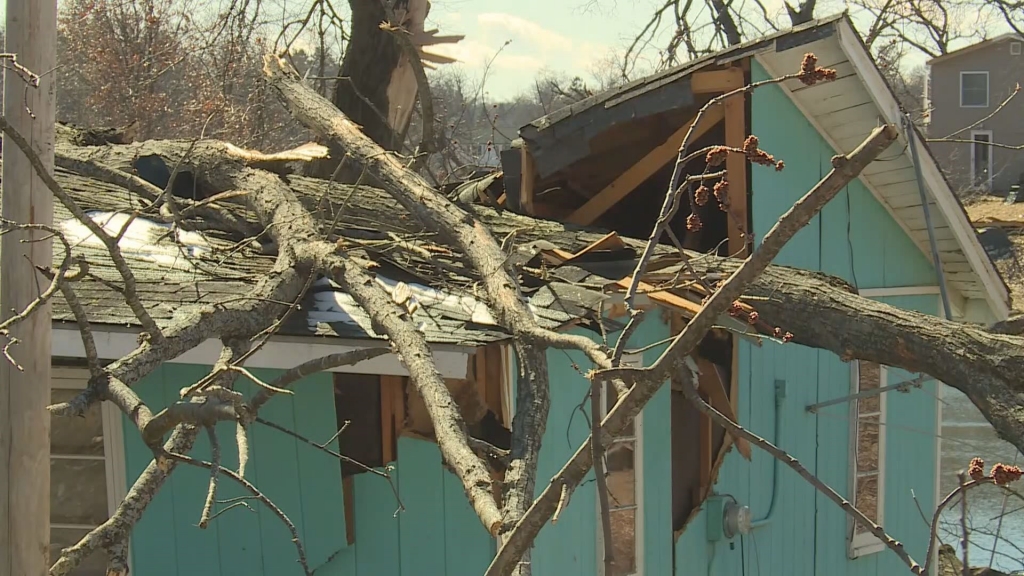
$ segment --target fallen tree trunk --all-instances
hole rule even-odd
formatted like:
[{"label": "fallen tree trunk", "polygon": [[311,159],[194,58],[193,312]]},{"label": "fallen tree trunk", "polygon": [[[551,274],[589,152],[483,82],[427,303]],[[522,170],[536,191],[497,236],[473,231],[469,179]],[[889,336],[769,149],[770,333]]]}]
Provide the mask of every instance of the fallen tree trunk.
[{"label": "fallen tree trunk", "polygon": [[864,359],[914,372],[923,372],[964,393],[995,428],[999,436],[1024,453],[1024,373],[1024,341],[1020,337],[992,333],[982,328],[946,321],[937,317],[893,307],[835,289],[828,290],[819,282],[802,283],[794,276],[787,278],[763,278],[754,295],[771,297],[756,304],[761,318],[792,333],[796,343],[832,351],[846,360]]},{"label": "fallen tree trunk", "polygon": [[[913,372],[923,372],[964,393],[995,428],[999,436],[1024,452],[1024,338],[946,320],[930,315],[893,307],[871,299],[858,296],[853,288],[841,280],[819,273],[773,266],[748,288],[747,294],[763,322],[793,334],[793,343],[831,351],[847,361],[857,359],[875,362]],[[694,259],[693,264],[699,273],[729,272],[739,266],[736,261],[702,257]]]}]

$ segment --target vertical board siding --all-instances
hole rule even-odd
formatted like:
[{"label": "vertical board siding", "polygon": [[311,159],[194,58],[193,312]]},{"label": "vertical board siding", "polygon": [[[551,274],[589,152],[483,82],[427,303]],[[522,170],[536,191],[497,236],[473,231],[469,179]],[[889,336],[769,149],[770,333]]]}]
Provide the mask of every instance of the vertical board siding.
[{"label": "vertical board siding", "polygon": [[[208,471],[180,464],[152,503],[133,533],[132,544],[134,570],[146,574],[188,575],[271,574],[301,574],[289,529],[270,511],[252,499],[226,510],[228,503],[217,504],[214,509],[224,511],[204,530],[197,527],[209,480]],[[335,459],[279,431],[255,424],[249,430],[250,455],[245,476],[292,519],[303,541],[310,567],[315,569],[346,544],[339,464]],[[333,388],[330,374],[319,374],[303,380],[297,395],[276,397],[260,412],[263,418],[316,440],[324,441],[336,432],[336,419],[333,414]],[[209,367],[166,363],[135,387],[143,400],[156,410],[178,400],[178,390],[209,373]],[[128,420],[124,421],[127,476],[131,484],[152,460],[152,454]],[[233,423],[220,423],[216,428],[224,467],[238,470],[238,460]],[[218,501],[252,496],[239,486],[222,476],[218,489]],[[200,434],[190,455],[198,459],[210,460],[210,441],[205,432]],[[253,370],[258,377],[271,381],[279,372],[269,370]],[[253,386],[240,380],[237,385],[242,392],[252,392]]]},{"label": "vertical board siding", "polygon": [[[756,448],[749,463],[730,451],[721,470],[714,490],[749,506],[755,522],[765,519],[774,491],[776,500],[770,521],[758,525],[748,536],[712,545],[706,541],[706,519],[702,511],[675,543],[676,574],[809,576],[820,574],[859,576],[893,574],[905,569],[889,550],[852,561],[847,559],[847,515],[788,468],[782,465],[775,487],[772,458]],[[842,494],[849,493],[850,453],[849,404],[825,408],[817,416],[806,411],[806,405],[850,394],[851,366],[829,352],[793,345],[766,343],[759,347],[743,342],[740,346],[739,391],[739,422],[797,457],[802,464]],[[860,181],[854,181],[781,251],[774,263],[829,273],[862,288],[929,285],[936,283],[931,263]],[[759,137],[762,148],[786,162],[786,169],[778,173],[755,165],[752,170],[753,193],[751,207],[754,237],[758,242],[784,212],[831,169],[830,159],[834,153],[778,86],[765,86],[752,95],[752,132]],[[888,396],[888,416],[899,423],[887,429],[886,528],[922,562],[928,536],[910,491],[926,511],[934,508],[935,424],[935,383],[928,383],[923,389]],[[883,299],[889,304],[932,314],[938,313],[935,295]],[[786,396],[776,412],[775,380],[786,381]],[[755,61],[752,66],[753,82],[769,78]],[[890,369],[889,383],[896,383],[909,375]]]},{"label": "vertical board siding", "polygon": [[[643,487],[643,551],[644,573],[648,575],[671,574],[673,553],[671,509],[670,388],[666,384],[645,408],[643,414]],[[536,490],[538,495],[587,438],[590,430],[589,382],[584,375],[592,365],[584,355],[576,351],[552,350],[548,352],[551,406],[541,451]],[[592,576],[599,573],[597,545],[599,525],[594,477],[592,469],[572,494],[569,505],[561,512],[557,523],[544,525],[532,551],[531,561],[534,576]],[[635,331],[628,348],[639,348],[664,340],[668,334],[668,327],[660,318],[660,314],[650,314],[648,319]],[[644,365],[651,365],[665,348],[658,346],[644,352]],[[591,331],[575,330],[579,334],[595,338]],[[614,343],[619,334],[610,334],[609,341]]]},{"label": "vertical board siding", "polygon": [[[399,504],[387,480],[371,473],[354,476],[355,546],[347,544],[340,466],[336,459],[293,437],[256,423],[250,430],[250,454],[245,477],[274,501],[290,518],[300,533],[311,570],[318,576],[412,576],[431,574],[470,576],[481,574],[494,556],[495,545],[469,505],[458,479],[442,467],[439,451],[434,443],[402,438],[398,442],[399,458],[391,475],[406,510],[396,514]],[[208,471],[179,465],[139,522],[131,540],[135,572],[151,576],[284,576],[301,573],[290,532],[274,514],[252,499],[223,513],[203,531],[197,527],[208,484]],[[261,417],[315,441],[324,441],[337,431],[332,376],[324,372],[301,381],[294,396],[277,396],[261,410]],[[155,409],[176,402],[179,389],[209,373],[209,367],[166,363],[135,388],[145,402]],[[153,458],[132,424],[126,421],[125,443],[128,481],[133,482]],[[225,468],[238,469],[233,423],[221,423],[217,428]],[[218,501],[251,496],[240,487],[223,476],[218,489]],[[191,455],[208,461],[211,444],[205,434],[200,434]],[[254,370],[255,375],[267,381],[274,379],[276,371]],[[239,380],[238,388],[245,393],[252,393],[252,386]],[[337,439],[329,447],[337,451]]]},{"label": "vertical board siding", "polygon": [[398,457],[391,474],[405,510],[396,513],[399,505],[394,493],[386,480],[374,474],[359,474],[354,477],[355,511],[355,545],[343,550],[316,572],[316,576],[418,576],[422,575],[477,576],[485,571],[495,553],[495,544],[468,503],[459,479],[442,467],[440,453],[435,443],[402,437],[398,441]]}]

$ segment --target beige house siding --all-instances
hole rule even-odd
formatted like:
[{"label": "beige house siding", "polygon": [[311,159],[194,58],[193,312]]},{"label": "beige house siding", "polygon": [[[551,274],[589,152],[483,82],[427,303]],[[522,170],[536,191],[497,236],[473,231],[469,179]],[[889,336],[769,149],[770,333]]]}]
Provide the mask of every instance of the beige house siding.
[{"label": "beige house siding", "polygon": [[[942,138],[957,132],[991,114],[1009,95],[1018,83],[1024,84],[1024,54],[1013,54],[1012,44],[1022,44],[1019,38],[1007,37],[973,49],[965,49],[963,53],[944,58],[930,64],[930,84],[928,93],[932,110],[927,130],[929,138]],[[971,129],[975,131],[990,131],[994,143],[1015,146],[1024,145],[1024,93],[1021,93],[996,115]],[[934,142],[930,145],[955,190],[960,191],[971,187],[971,145],[966,143],[944,143]],[[992,147],[992,191],[1004,194],[1013,184],[1024,183],[1024,151]],[[961,72],[988,72],[988,105],[983,107],[961,107],[960,81]],[[973,139],[971,131],[964,131],[955,137],[965,140]]]}]

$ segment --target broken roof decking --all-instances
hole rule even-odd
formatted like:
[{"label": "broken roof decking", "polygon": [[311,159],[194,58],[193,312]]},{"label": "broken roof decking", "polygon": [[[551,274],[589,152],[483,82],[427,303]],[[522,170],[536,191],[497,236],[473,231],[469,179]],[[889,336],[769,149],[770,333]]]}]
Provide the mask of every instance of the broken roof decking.
[{"label": "broken roof decking", "polygon": [[[508,335],[493,323],[486,308],[475,297],[475,281],[459,257],[425,231],[389,196],[378,189],[331,184],[331,205],[323,216],[326,221],[338,220],[334,231],[361,257],[374,262],[374,271],[392,294],[397,282],[402,282],[419,304],[412,317],[431,343],[476,346],[507,339]],[[270,270],[275,259],[251,245],[238,246],[220,232],[205,233],[201,250],[187,244],[196,240],[185,238],[185,247],[164,238],[170,229],[141,219],[145,227],[133,232],[122,243],[123,252],[138,280],[138,291],[151,314],[163,325],[182,307],[235,300],[246,293],[260,276]],[[524,289],[541,324],[552,329],[595,316],[606,296],[605,287],[631,274],[640,242],[623,240],[626,248],[595,259],[584,256],[565,266],[548,257],[546,266],[525,268]],[[63,206],[55,202],[54,223],[63,223],[74,252],[88,260],[92,277],[76,282],[75,289],[95,325],[137,326],[138,322],[115,287],[123,284],[104,247],[88,240]],[[479,207],[475,211],[499,239],[515,233],[516,258],[525,262],[541,250],[560,252],[562,261],[602,239],[602,234]],[[334,336],[352,339],[381,337],[372,331],[366,314],[347,296],[321,279],[309,290],[302,309],[284,329],[283,334]],[[140,204],[125,189],[57,168],[56,178],[72,197],[100,223],[108,222],[110,212],[137,210]],[[288,182],[301,199],[313,208],[324,196],[325,181],[290,175]],[[72,314],[59,294],[53,298],[54,321],[73,323]],[[54,263],[64,258],[61,245],[55,241]],[[194,256],[173,258],[174,250],[191,251]],[[121,223],[112,221],[110,227],[116,233]],[[659,251],[664,256],[673,256],[674,250]]]},{"label": "broken roof decking", "polygon": [[691,76],[696,72],[722,67],[744,59],[766,49],[786,49],[808,43],[830,32],[821,25],[840,20],[840,15],[738,45],[727,50],[706,56],[681,65],[597,94],[541,117],[520,129],[520,135],[535,154],[534,162],[538,176],[543,179],[592,153],[589,147],[592,138],[618,126],[631,126],[644,119],[673,114],[678,120],[673,127],[658,123],[667,136],[693,116],[710,95],[694,89]]},{"label": "broken roof decking", "polygon": [[[591,137],[614,130],[623,132],[647,118],[665,118],[671,98],[661,98],[659,92],[676,99],[680,125],[695,114],[701,99],[692,91],[691,80],[696,72],[723,66],[752,57],[773,77],[797,71],[805,53],[814,52],[820,66],[838,70],[837,81],[806,86],[793,79],[781,88],[830,146],[840,153],[850,153],[882,121],[902,127],[899,104],[845,15],[840,14],[749,42],[594,96],[532,122],[520,131],[540,180],[585,162]],[[919,135],[918,140],[924,183],[930,197],[929,205],[945,277],[955,292],[954,308],[964,311],[968,300],[983,301],[998,319],[1009,314],[1009,291],[980,244],[962,206],[939,169],[937,163]],[[929,259],[933,260],[917,180],[906,137],[901,135],[899,142],[863,171],[860,180]],[[567,145],[569,151],[560,151],[548,158],[549,151]]]}]

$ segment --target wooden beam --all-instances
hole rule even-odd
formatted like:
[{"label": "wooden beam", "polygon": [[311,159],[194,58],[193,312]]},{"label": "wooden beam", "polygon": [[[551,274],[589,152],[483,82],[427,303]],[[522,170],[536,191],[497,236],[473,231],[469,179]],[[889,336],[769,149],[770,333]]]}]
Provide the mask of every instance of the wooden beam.
[{"label": "wooden beam", "polygon": [[[746,257],[748,208],[748,169],[749,163],[746,157],[739,154],[728,154],[726,161],[727,179],[729,183],[728,251],[731,256]],[[740,148],[747,136],[745,96],[738,95],[724,100],[725,130],[725,146]],[[739,73],[742,79],[742,70],[735,68]]]},{"label": "wooden beam", "polygon": [[[606,212],[659,170],[678,156],[678,149],[695,118],[689,121],[671,135],[661,144],[652,150],[569,216],[568,222],[579,225],[590,225]],[[725,117],[723,107],[715,106],[708,110],[694,131],[692,139],[697,139]]]},{"label": "wooden beam", "polygon": [[[729,191],[728,196],[729,208],[727,224],[728,242],[728,251],[731,256],[747,257],[752,240],[748,227],[748,183],[749,163],[746,157],[736,154],[730,154],[726,160],[727,178],[729,182]],[[724,103],[725,121],[725,144],[731,147],[741,147],[748,134],[746,119],[746,95],[727,98]],[[733,414],[738,413],[739,381],[739,358],[740,338],[734,334],[732,338],[732,351],[729,390],[729,405]],[[741,439],[735,439],[739,452],[750,460],[750,447]],[[723,459],[733,437],[726,436],[718,456],[719,460]],[[744,71],[740,68],[732,68],[733,72],[745,83]]]},{"label": "wooden beam", "polygon": [[695,94],[711,94],[728,92],[742,87],[746,84],[743,72],[741,68],[735,67],[721,70],[698,72],[691,75],[691,91]]},{"label": "wooden beam", "polygon": [[[732,421],[737,422],[735,402],[736,394],[726,395],[725,384],[722,380],[719,372],[714,364],[704,358],[696,357],[698,366],[702,373],[706,370],[710,373],[699,381],[700,388],[707,398],[711,406],[723,414]],[[741,455],[747,460],[751,460],[751,448],[748,442],[742,438],[736,438],[737,448]],[[723,443],[722,452],[726,449],[731,435],[727,433]]]},{"label": "wooden beam", "polygon": [[[638,285],[638,294],[642,294],[651,300],[664,305],[678,311],[684,312],[691,317],[697,314],[702,307],[698,304],[670,292],[663,290],[659,290],[654,286],[642,281]],[[616,282],[616,285],[628,290],[629,286],[632,281],[632,275]]]},{"label": "wooden beam", "polygon": [[485,394],[484,399],[489,408],[503,425],[510,427],[510,423],[504,422],[502,404],[502,386],[505,372],[501,345],[497,344],[490,344],[483,350],[486,358],[485,373]]},{"label": "wooden beam", "polygon": [[534,189],[536,182],[536,167],[532,155],[524,141],[521,148],[521,176],[519,204],[524,214],[529,215],[534,215]]},{"label": "wooden beam", "polygon": [[[25,319],[12,325],[0,348],[16,338],[20,342],[9,351],[21,370],[6,358],[0,358],[0,576],[42,575],[49,570],[47,549],[50,543],[50,419],[45,407],[51,402],[51,356],[52,322],[50,305],[46,303]],[[40,76],[38,87],[31,87],[7,65],[5,69],[3,114],[10,126],[28,141],[48,173],[54,173],[55,87],[57,1],[53,0],[7,1],[6,16],[6,52],[17,55],[17,63]],[[0,321],[26,309],[49,282],[37,272],[36,267],[52,267],[52,237],[48,232],[14,230],[0,237]],[[3,135],[2,216],[18,224],[52,225],[54,197],[14,141]]]}]

